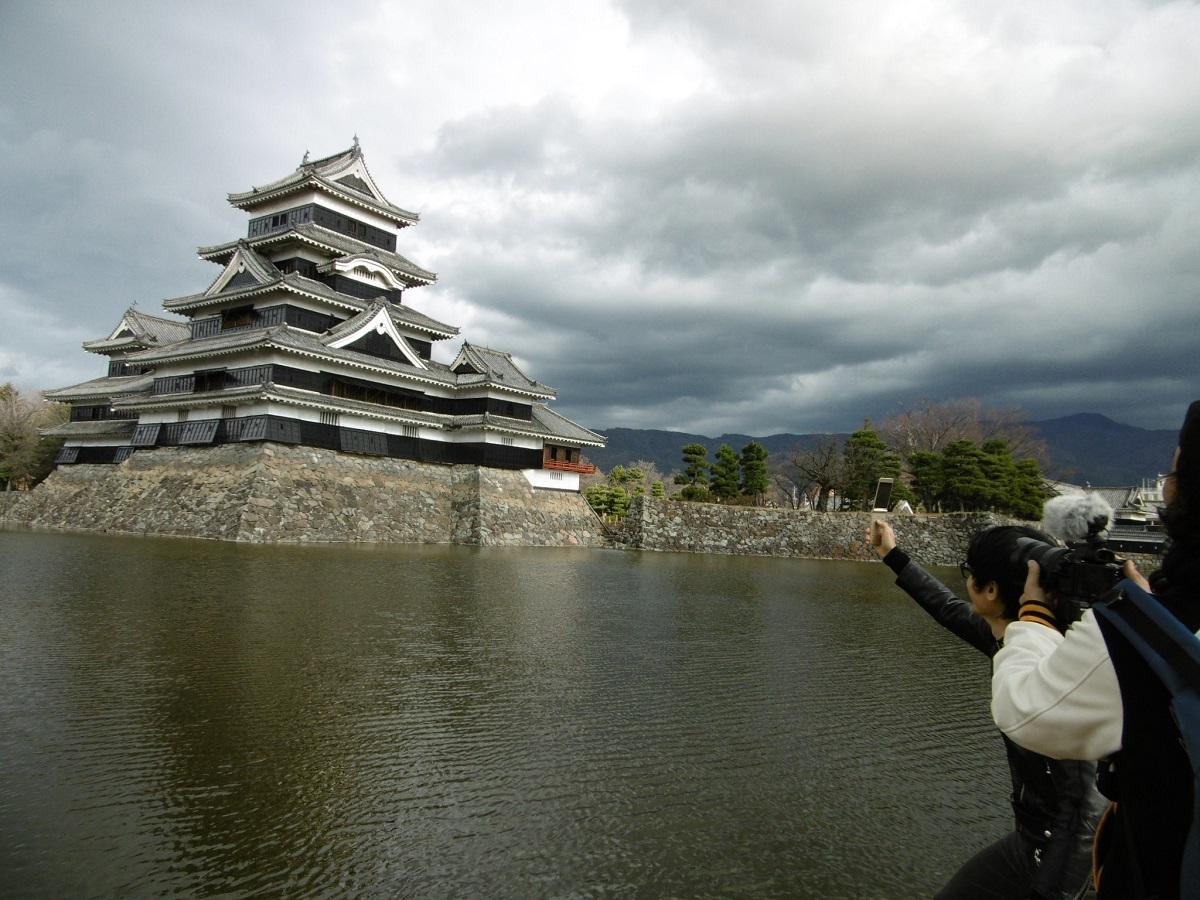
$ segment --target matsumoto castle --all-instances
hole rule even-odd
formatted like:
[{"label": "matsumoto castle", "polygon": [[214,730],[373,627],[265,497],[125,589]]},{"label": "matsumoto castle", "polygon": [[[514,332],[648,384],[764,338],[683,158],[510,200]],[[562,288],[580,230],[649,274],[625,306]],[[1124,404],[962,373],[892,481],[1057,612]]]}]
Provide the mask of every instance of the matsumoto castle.
[{"label": "matsumoto castle", "polygon": [[198,249],[199,256],[221,267],[214,281],[202,292],[163,301],[163,307],[188,321],[148,315],[130,307],[108,338],[83,343],[86,350],[109,357],[108,376],[45,394],[51,399],[71,403],[70,422],[47,433],[65,439],[58,464],[119,463],[143,448],[196,446],[270,441],[373,456],[520,470],[534,487],[579,490],[579,474],[595,471],[580,459],[582,447],[603,447],[604,438],[549,409],[556,390],[527,376],[508,353],[464,342],[449,365],[432,360],[432,343],[457,337],[460,330],[422,313],[407,302],[407,291],[435,282],[436,277],[396,252],[398,232],[418,222],[419,215],[389,203],[373,181],[356,138],[349,151],[302,164],[285,178],[228,197],[229,203],[251,215],[245,239]]}]

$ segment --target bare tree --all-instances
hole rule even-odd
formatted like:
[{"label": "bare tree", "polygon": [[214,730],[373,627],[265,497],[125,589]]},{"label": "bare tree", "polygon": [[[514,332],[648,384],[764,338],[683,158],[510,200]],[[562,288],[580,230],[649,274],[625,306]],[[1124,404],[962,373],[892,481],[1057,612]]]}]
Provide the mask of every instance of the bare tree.
[{"label": "bare tree", "polygon": [[643,474],[643,481],[647,489],[656,481],[666,484],[670,479],[661,472],[654,462],[648,460],[641,459],[630,462],[628,469],[640,469]]},{"label": "bare tree", "polygon": [[[594,473],[583,474],[579,475],[580,490],[585,492],[588,487],[607,483],[607,475],[597,467]],[[581,454],[580,458],[580,462],[584,464],[593,464],[586,456]]]},{"label": "bare tree", "polygon": [[804,494],[808,485],[803,486],[797,483],[797,475],[786,460],[776,457],[772,457],[772,461],[768,469],[768,475],[773,488],[769,496],[768,505],[785,505],[794,510],[800,508],[804,500]]},{"label": "bare tree", "polygon": [[788,454],[785,472],[792,475],[792,479],[807,497],[812,508],[821,511],[827,510],[830,495],[839,489],[844,477],[844,460],[840,437],[835,434],[815,436],[814,442],[809,447],[797,447]]},{"label": "bare tree", "polygon": [[1047,445],[1039,436],[1035,428],[1027,424],[1028,412],[1015,405],[995,408],[981,408],[980,425],[981,435],[978,443],[982,447],[987,440],[998,439],[1005,441],[1014,458],[1018,460],[1031,458],[1037,460],[1041,469],[1049,469],[1050,463]]},{"label": "bare tree", "polygon": [[986,407],[979,398],[954,398],[943,401],[936,401],[926,396],[900,405],[899,409],[888,416],[879,428],[879,433],[892,450],[907,458],[919,451],[943,452],[947,445],[958,440],[966,440],[980,446],[989,439],[1000,439],[1006,442],[1016,458],[1036,458],[1044,470],[1049,462],[1045,443],[1038,438],[1036,430],[1027,424],[1028,413],[1015,405],[1003,407]]},{"label": "bare tree", "polygon": [[898,410],[890,414],[879,427],[879,434],[893,450],[905,457],[920,451],[941,452],[948,443],[960,439],[977,440],[976,409],[972,401],[952,400],[937,402],[928,397],[923,397],[901,405]]}]

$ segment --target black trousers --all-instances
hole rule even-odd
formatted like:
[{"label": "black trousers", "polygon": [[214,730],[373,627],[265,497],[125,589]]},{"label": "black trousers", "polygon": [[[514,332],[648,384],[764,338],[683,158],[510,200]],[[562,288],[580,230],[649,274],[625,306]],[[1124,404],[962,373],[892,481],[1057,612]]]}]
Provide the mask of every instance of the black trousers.
[{"label": "black trousers", "polygon": [[[980,851],[965,863],[935,896],[935,900],[1024,900],[1028,898],[1038,870],[1038,860],[1035,846],[1015,830]],[[1084,897],[1091,884],[1090,876],[1078,887],[1078,891],[1068,896],[1075,898]]]}]

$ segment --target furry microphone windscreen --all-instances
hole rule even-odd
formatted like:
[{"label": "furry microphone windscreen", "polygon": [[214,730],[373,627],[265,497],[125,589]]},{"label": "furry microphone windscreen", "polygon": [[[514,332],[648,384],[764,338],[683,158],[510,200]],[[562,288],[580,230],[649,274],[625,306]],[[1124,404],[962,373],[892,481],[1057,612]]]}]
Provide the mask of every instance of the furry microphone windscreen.
[{"label": "furry microphone windscreen", "polygon": [[1113,511],[1109,503],[1096,493],[1068,494],[1053,498],[1045,503],[1043,514],[1043,530],[1063,541],[1074,542],[1087,540],[1089,536],[1101,538],[1107,534]]}]

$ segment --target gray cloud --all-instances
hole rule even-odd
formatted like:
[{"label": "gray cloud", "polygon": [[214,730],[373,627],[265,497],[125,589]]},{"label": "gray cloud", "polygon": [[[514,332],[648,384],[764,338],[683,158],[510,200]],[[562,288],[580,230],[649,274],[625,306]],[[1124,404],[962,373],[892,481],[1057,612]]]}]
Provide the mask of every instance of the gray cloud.
[{"label": "gray cloud", "polygon": [[241,235],[246,216],[225,206],[224,195],[290,172],[305,151],[332,153],[360,135],[374,176],[392,201],[423,213],[420,225],[401,234],[401,252],[440,275],[439,284],[409,294],[417,309],[462,326],[464,338],[512,351],[534,376],[559,388],[558,410],[593,428],[624,426],[755,433],[844,430],[918,395],[1020,403],[1039,418],[1091,410],[1143,427],[1172,427],[1197,388],[1195,223],[1200,212],[1199,9],[1191,3],[1007,4],[1001,11],[950,1],[905,10],[881,3],[583,3],[569,15],[550,0],[500,12],[487,3],[425,1],[366,9],[342,21],[314,2],[172,8],[122,1],[94,10],[63,3],[7,4],[0,17],[0,282],[0,378],[42,388],[93,378],[102,368],[78,343],[105,334],[134,300],[144,309],[202,288],[217,272],[194,249]]}]

